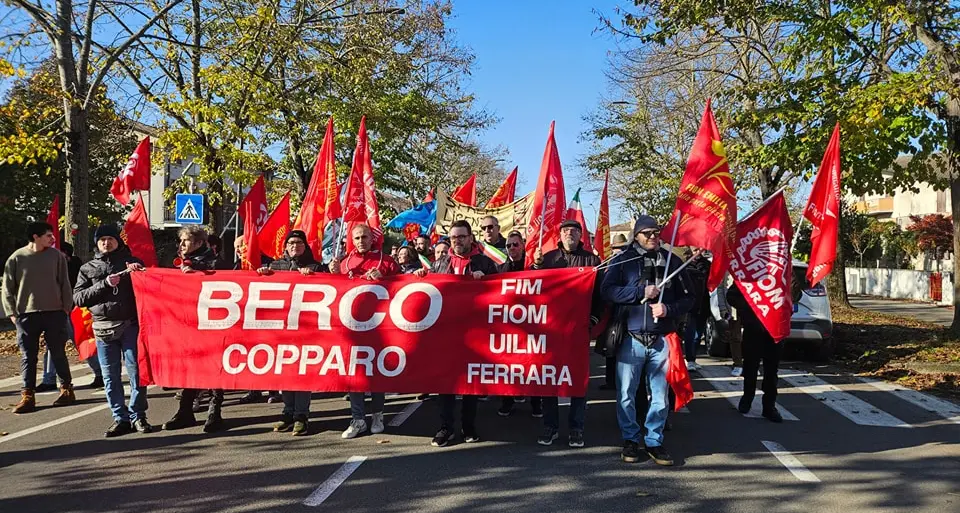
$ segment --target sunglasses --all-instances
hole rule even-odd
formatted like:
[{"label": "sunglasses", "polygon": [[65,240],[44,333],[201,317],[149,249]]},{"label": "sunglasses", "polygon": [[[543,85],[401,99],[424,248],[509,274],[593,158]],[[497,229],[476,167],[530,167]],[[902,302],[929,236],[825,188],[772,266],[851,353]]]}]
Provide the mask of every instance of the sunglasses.
[{"label": "sunglasses", "polygon": [[512,243],[508,243],[507,242],[506,247],[510,248],[515,247],[520,247],[521,245],[520,243],[516,242]]},{"label": "sunglasses", "polygon": [[479,227],[484,231],[493,230],[496,226],[497,225],[490,225],[486,225]]},{"label": "sunglasses", "polygon": [[640,231],[639,233],[643,235],[644,237],[648,238],[652,238],[659,237],[660,233],[661,233],[660,230],[647,230],[645,231]]}]

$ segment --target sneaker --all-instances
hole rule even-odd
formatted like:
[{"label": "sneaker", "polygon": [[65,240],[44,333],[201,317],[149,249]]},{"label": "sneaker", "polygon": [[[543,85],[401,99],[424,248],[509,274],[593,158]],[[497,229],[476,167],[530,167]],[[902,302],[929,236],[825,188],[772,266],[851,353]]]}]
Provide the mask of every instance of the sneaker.
[{"label": "sneaker", "polygon": [[502,417],[508,417],[512,414],[513,410],[513,409],[512,405],[501,405],[497,412],[498,415]]},{"label": "sneaker", "polygon": [[552,428],[546,427],[536,441],[539,445],[550,446],[559,436],[558,431]]},{"label": "sneaker", "polygon": [[349,427],[341,434],[341,438],[346,439],[352,439],[356,437],[360,434],[366,431],[368,428],[366,421],[362,419],[355,419],[351,421]]},{"label": "sneaker", "polygon": [[752,406],[752,402],[753,398],[748,398],[747,396],[743,396],[740,400],[738,406],[738,411],[742,414],[746,414],[750,412]]},{"label": "sneaker", "polygon": [[462,436],[465,443],[476,443],[480,441],[480,437],[479,436],[474,428],[464,429],[462,432]]},{"label": "sneaker", "polygon": [[51,404],[55,407],[73,405],[76,401],[76,397],[72,385],[65,385],[60,388],[60,394],[56,400]]},{"label": "sneaker", "polygon": [[762,412],[762,416],[772,422],[777,423],[782,423],[783,419],[781,415],[775,407],[771,409],[764,409]]},{"label": "sneaker", "polygon": [[383,421],[384,417],[382,412],[377,413],[372,413],[372,419],[371,426],[370,430],[372,434],[379,434],[385,432],[385,426]]},{"label": "sneaker", "polygon": [[133,428],[138,432],[142,434],[147,434],[153,432],[153,427],[148,423],[146,419],[139,418],[133,422]]},{"label": "sneaker", "polygon": [[113,425],[109,428],[108,428],[104,434],[105,437],[108,438],[116,437],[131,433],[134,431],[134,430],[129,421],[115,421]]},{"label": "sneaker", "polygon": [[287,432],[291,431],[294,427],[294,421],[292,418],[282,417],[280,421],[274,424],[273,429],[274,432]]},{"label": "sneaker", "polygon": [[741,376],[743,371],[742,367],[734,366],[731,371],[731,375],[735,377],[739,377]]},{"label": "sneaker", "polygon": [[162,425],[162,429],[166,431],[170,430],[174,430],[192,427],[196,424],[196,419],[192,411],[178,411],[171,419]]},{"label": "sneaker", "polygon": [[102,376],[96,376],[94,380],[88,385],[88,388],[98,390],[102,389],[106,386],[103,379]]},{"label": "sneaker", "polygon": [[516,397],[514,400],[515,403],[521,404],[526,402],[527,400],[528,399],[524,396],[519,396],[521,397]]},{"label": "sneaker", "polygon": [[532,417],[537,418],[542,418],[543,416],[543,412],[542,405],[538,404],[532,404],[532,411],[531,413]]},{"label": "sneaker", "polygon": [[568,437],[568,446],[575,448],[580,448],[584,447],[583,431],[573,430],[575,431],[571,431]]},{"label": "sneaker", "polygon": [[434,438],[432,439],[431,444],[434,447],[443,447],[447,446],[449,442],[453,440],[455,436],[453,431],[446,427],[442,427],[436,434]]},{"label": "sneaker", "polygon": [[696,369],[697,366],[695,362],[691,362],[689,361],[687,362],[686,363],[686,367],[689,373],[690,372],[698,369]]},{"label": "sneaker", "polygon": [[624,444],[621,454],[621,460],[628,463],[635,463],[639,461],[640,456],[639,443],[627,439]]},{"label": "sneaker", "polygon": [[308,421],[301,419],[295,421],[293,426],[292,431],[293,436],[304,436],[308,434]]},{"label": "sneaker", "polygon": [[260,402],[263,398],[261,391],[250,391],[239,399],[239,404],[249,404],[256,403]]},{"label": "sneaker", "polygon": [[657,464],[663,466],[673,466],[674,462],[672,458],[666,450],[661,446],[656,447],[647,447],[646,451],[649,457]]},{"label": "sneaker", "polygon": [[57,385],[55,383],[53,384],[41,383],[35,387],[35,392],[40,393],[54,391],[58,389]]},{"label": "sneaker", "polygon": [[273,404],[282,403],[283,401],[281,394],[275,392],[271,392],[268,396],[267,401],[268,404]]}]

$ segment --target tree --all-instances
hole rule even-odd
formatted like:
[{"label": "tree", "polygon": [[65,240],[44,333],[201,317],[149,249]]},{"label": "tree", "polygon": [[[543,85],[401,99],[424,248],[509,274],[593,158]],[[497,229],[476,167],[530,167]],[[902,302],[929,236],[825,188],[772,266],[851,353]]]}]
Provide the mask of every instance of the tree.
[{"label": "tree", "polygon": [[[7,19],[11,26],[18,26],[0,39],[9,45],[11,55],[18,56],[25,63],[38,61],[37,56],[55,55],[59,78],[59,90],[63,113],[62,126],[63,146],[68,170],[66,186],[65,215],[67,226],[77,225],[76,234],[69,230],[65,237],[75,243],[77,254],[82,257],[88,256],[90,178],[89,173],[90,111],[100,86],[120,56],[167,12],[183,0],[170,0],[162,7],[148,1],[99,2],[92,0],[77,5],[71,0],[57,0],[52,6],[26,0],[8,0],[15,9]],[[116,38],[116,25],[128,27],[129,36]],[[141,20],[138,28],[130,20]],[[40,48],[36,53],[30,52],[34,48]]]},{"label": "tree", "polygon": [[924,216],[910,216],[912,224],[906,229],[915,234],[916,245],[919,250],[932,254],[939,264],[943,257],[952,248],[954,237],[952,216],[945,216],[941,214],[931,214]]}]

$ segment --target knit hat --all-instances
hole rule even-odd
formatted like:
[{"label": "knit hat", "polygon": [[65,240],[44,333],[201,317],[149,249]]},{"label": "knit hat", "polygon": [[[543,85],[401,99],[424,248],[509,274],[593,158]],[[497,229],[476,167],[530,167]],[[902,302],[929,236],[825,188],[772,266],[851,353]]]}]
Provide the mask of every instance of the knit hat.
[{"label": "knit hat", "polygon": [[660,229],[660,226],[653,217],[646,215],[642,215],[638,217],[635,223],[633,231],[633,236],[636,237],[637,233],[647,229]]},{"label": "knit hat", "polygon": [[122,242],[118,228],[115,224],[104,224],[97,227],[94,234],[94,240],[97,241],[103,237],[111,237],[115,239],[118,243]]},{"label": "knit hat", "polygon": [[287,235],[284,242],[286,244],[292,238],[299,238],[305,243],[307,242],[307,238],[305,232],[301,230],[291,230]]}]

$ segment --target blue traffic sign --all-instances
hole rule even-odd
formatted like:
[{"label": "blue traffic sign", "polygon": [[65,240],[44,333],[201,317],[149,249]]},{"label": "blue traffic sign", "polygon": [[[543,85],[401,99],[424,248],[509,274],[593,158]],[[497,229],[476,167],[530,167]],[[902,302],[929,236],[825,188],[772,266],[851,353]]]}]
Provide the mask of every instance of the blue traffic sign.
[{"label": "blue traffic sign", "polygon": [[204,199],[202,194],[176,194],[175,219],[176,222],[182,224],[203,224],[204,210]]}]

